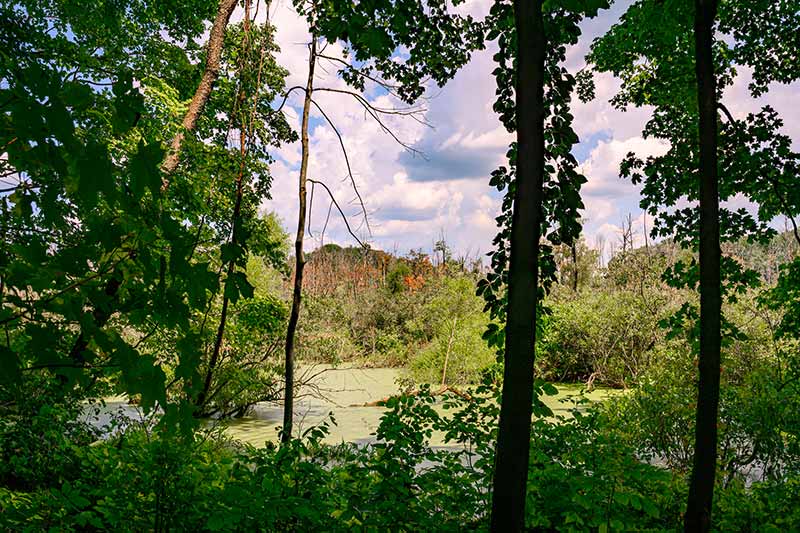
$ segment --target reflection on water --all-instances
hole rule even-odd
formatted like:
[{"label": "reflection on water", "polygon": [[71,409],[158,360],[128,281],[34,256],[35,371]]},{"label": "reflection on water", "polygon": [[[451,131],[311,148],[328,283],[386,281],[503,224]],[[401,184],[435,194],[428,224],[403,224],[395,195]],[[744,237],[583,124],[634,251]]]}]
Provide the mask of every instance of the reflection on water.
[{"label": "reflection on water", "polygon": [[[323,367],[306,368],[308,375],[315,375],[311,387],[301,391],[295,402],[294,422],[296,435],[329,419],[331,412],[337,424],[330,426],[330,433],[324,441],[331,444],[350,442],[362,444],[374,442],[374,433],[385,410],[381,407],[365,407],[364,405],[400,393],[398,379],[403,378],[403,370],[390,368],[361,368],[342,366],[337,368]],[[235,439],[259,447],[268,441],[277,442],[279,427],[282,423],[282,406],[274,404],[258,404],[249,416],[224,422],[226,433]],[[128,405],[123,398],[107,399],[94,424],[101,427],[107,426],[116,412],[135,419],[141,419],[141,413],[136,407]],[[580,393],[580,385],[558,385],[559,394],[555,396],[545,396],[543,400],[555,413],[568,416],[573,403],[561,401]],[[606,398],[610,392],[606,390],[595,390],[585,395],[590,401],[597,401]],[[443,446],[442,435],[433,434],[430,445]]]}]

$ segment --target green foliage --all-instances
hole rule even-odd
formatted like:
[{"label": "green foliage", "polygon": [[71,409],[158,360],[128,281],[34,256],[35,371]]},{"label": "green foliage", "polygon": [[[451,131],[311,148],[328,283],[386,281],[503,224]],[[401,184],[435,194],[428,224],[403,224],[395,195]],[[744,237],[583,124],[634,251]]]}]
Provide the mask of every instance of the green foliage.
[{"label": "green foliage", "polygon": [[[166,143],[178,120],[176,105],[194,91],[200,56],[199,40],[214,7],[202,2],[163,5],[138,1],[81,3],[65,2],[2,4],[3,33],[8,46],[0,56],[3,102],[0,141],[9,154],[1,162],[3,176],[14,184],[0,199],[3,251],[0,260],[0,319],[9,336],[1,355],[4,368],[14,369],[10,389],[28,387],[18,381],[56,375],[65,392],[75,387],[87,394],[107,375],[119,380],[120,391],[141,395],[143,407],[164,409],[166,422],[189,421],[192,409],[183,401],[167,404],[166,373],[161,361],[139,341],[156,327],[174,331],[172,362],[180,377],[190,381],[196,370],[198,348],[188,326],[194,312],[203,308],[218,285],[211,262],[197,257],[199,231],[208,221],[206,182],[181,171],[170,177],[170,188],[163,188],[160,166]],[[145,89],[149,81],[156,90]]]},{"label": "green foliage", "polygon": [[474,282],[471,277],[463,276],[443,279],[434,290],[434,295],[421,311],[419,319],[432,329],[431,341],[409,360],[410,373],[415,379],[423,382],[456,385],[477,383],[483,370],[494,362],[494,353],[481,338],[489,317],[482,310],[483,304],[481,299],[474,294]]},{"label": "green foliage", "polygon": [[[445,0],[381,0],[362,5],[336,1],[314,2],[294,1],[298,11],[306,15],[310,25],[331,42],[344,41],[345,60],[349,52],[354,55],[357,66],[347,64],[339,73],[343,79],[358,89],[363,90],[368,79],[377,73],[390,82],[399,97],[408,102],[416,101],[425,92],[425,80],[431,79],[441,86],[452,77],[469,59],[473,51],[484,47],[484,25],[469,16],[463,16],[451,10]],[[460,4],[464,0],[458,0],[453,4]],[[403,53],[397,54],[399,48]]]},{"label": "green foliage", "polygon": [[389,291],[394,294],[405,291],[407,287],[405,281],[408,276],[412,275],[412,270],[405,262],[398,262],[392,270],[388,273],[386,283]]},{"label": "green foliage", "polygon": [[[599,71],[610,72],[622,79],[621,90],[610,100],[618,108],[652,106],[654,111],[642,134],[647,138],[662,139],[669,143],[669,150],[662,156],[642,158],[633,153],[627,155],[620,168],[621,175],[642,186],[641,207],[655,217],[652,236],[672,237],[685,248],[696,249],[699,237],[698,222],[698,116],[693,34],[694,11],[678,4],[639,0],[631,5],[619,22],[593,44],[589,59]],[[791,0],[776,8],[767,2],[721,2],[713,47],[713,57],[720,117],[718,126],[719,200],[723,202],[738,197],[751,201],[758,210],[720,208],[720,237],[722,242],[748,241],[766,243],[777,233],[769,224],[776,216],[796,217],[800,212],[800,198],[796,187],[792,185],[800,156],[791,150],[792,140],[780,132],[782,120],[770,106],[736,120],[724,105],[725,89],[733,83],[738,67],[745,67],[757,71],[749,90],[754,97],[765,93],[770,80],[797,80],[798,72],[790,63],[773,59],[785,55],[784,30],[799,27],[798,2]],[[722,256],[722,295],[733,302],[744,290],[758,285],[759,277],[739,262]],[[677,287],[696,287],[700,274],[694,263],[672,270],[669,283]]]},{"label": "green foliage", "polygon": [[[657,342],[661,342],[663,335],[657,324],[663,312],[656,314],[649,305],[652,301],[644,300],[636,293],[625,291],[607,291],[594,290],[583,292],[580,297],[561,301],[548,302],[549,314],[543,317],[542,335],[538,342],[537,370],[546,379],[571,382],[591,379],[613,386],[621,386],[636,383],[638,376],[650,366],[655,355],[653,348]],[[664,304],[656,304],[660,309]]]},{"label": "green foliage", "polygon": [[8,402],[15,398],[1,397],[0,402],[4,407],[0,421],[0,485],[14,490],[31,490],[54,487],[76,475],[80,470],[80,459],[81,449],[96,440],[98,431],[84,420],[83,411],[85,407],[73,396],[64,397],[58,386],[50,381],[41,379],[25,383],[24,395],[27,400],[17,409],[7,409]]},{"label": "green foliage", "polygon": [[[798,402],[798,384],[793,378],[797,360],[754,359],[751,353],[726,350],[724,355],[719,415],[719,468],[725,483],[744,479],[777,482],[795,473],[800,460]],[[694,437],[694,405],[686,399],[696,397],[695,363],[690,351],[679,344],[673,343],[657,351],[658,362],[645,373],[636,389],[609,402],[608,409],[614,423],[619,425],[643,457],[662,461],[675,471],[684,472],[691,468]]]},{"label": "green foliage", "polygon": [[[307,430],[303,436],[279,447],[239,448],[211,433],[187,440],[136,427],[95,446],[74,448],[78,466],[47,485],[22,491],[0,488],[0,522],[2,527],[23,531],[143,530],[218,531],[350,530],[459,531],[486,528],[498,408],[496,375],[488,373],[483,384],[470,391],[470,398],[445,393],[439,410],[428,386],[415,395],[389,399],[372,446],[323,446],[328,424]],[[569,418],[535,418],[528,486],[527,528],[560,531],[675,530],[686,488],[683,475],[641,461],[634,443],[610,421],[605,411],[583,406],[579,402]],[[737,479],[720,486],[717,495],[716,531],[745,531],[749,524],[763,531],[791,530],[797,526],[797,475],[791,474],[780,483],[766,482],[747,486]],[[466,446],[461,449],[431,449],[428,441],[435,431],[445,435],[448,442]]]}]

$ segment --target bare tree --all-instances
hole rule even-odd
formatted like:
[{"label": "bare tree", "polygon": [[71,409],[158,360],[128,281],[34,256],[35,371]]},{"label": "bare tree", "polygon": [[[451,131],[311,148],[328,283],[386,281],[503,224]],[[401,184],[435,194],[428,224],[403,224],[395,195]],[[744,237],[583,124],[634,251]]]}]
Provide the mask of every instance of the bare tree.
[{"label": "bare tree", "polygon": [[[350,90],[314,86],[316,69],[320,59],[347,64],[342,60],[324,55],[325,46],[318,50],[318,40],[313,25],[311,29],[312,39],[309,47],[308,76],[305,87],[297,86],[288,89],[278,109],[283,107],[291,93],[298,90],[304,93],[301,121],[301,165],[299,175],[298,204],[299,208],[295,245],[295,265],[291,311],[287,329],[285,356],[284,418],[282,432],[282,441],[287,442],[291,439],[293,426],[295,348],[296,334],[302,302],[303,276],[306,261],[303,249],[307,223],[310,219],[309,206],[313,201],[307,203],[307,184],[312,183],[312,193],[317,185],[328,194],[330,201],[328,212],[321,235],[323,240],[333,206],[337,209],[350,235],[362,247],[367,248],[350,225],[347,217],[329,186],[321,180],[308,178],[309,143],[308,124],[312,106],[319,112],[337,137],[345,164],[347,175],[361,212],[362,222],[370,234],[369,218],[366,207],[357,185],[344,139],[339,129],[321,104],[314,99],[314,94],[325,92],[347,96],[353,100],[364,110],[365,114],[377,123],[383,132],[408,151],[420,154],[417,150],[402,140],[394,133],[385,120],[387,116],[398,116],[409,117],[425,124],[422,114],[425,110],[419,107],[389,108],[378,107],[356,92]],[[377,84],[393,95],[394,87],[378,77],[368,76],[369,81]]]}]

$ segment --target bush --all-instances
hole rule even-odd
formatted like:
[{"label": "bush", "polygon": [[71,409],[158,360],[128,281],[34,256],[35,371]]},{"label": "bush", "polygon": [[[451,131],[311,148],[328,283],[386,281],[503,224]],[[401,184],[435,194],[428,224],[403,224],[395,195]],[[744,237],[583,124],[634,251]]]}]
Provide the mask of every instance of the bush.
[{"label": "bush", "polygon": [[[719,412],[719,477],[727,483],[737,479],[776,481],[798,473],[800,462],[800,383],[792,377],[794,362],[763,362],[756,368],[744,375],[735,357],[737,350],[724,353]],[[639,387],[606,403],[604,407],[610,415],[609,422],[625,434],[642,457],[664,463],[675,471],[686,472],[691,468],[694,438],[696,386],[696,372],[695,361],[688,347],[676,342],[659,352],[659,363],[653,366],[641,380]],[[725,371],[729,366],[738,370],[731,372]]]},{"label": "bush", "polygon": [[80,467],[79,455],[81,448],[96,440],[98,432],[82,420],[82,412],[86,406],[78,398],[59,389],[59,385],[48,378],[34,377],[22,384],[23,390],[0,392],[0,404],[4,406],[0,419],[0,486],[21,490],[31,490],[55,486],[75,475]]},{"label": "bush", "polygon": [[[0,529],[25,531],[146,530],[201,531],[458,531],[487,529],[494,442],[497,434],[497,386],[490,374],[484,383],[467,397],[446,394],[439,413],[429,387],[423,387],[417,395],[391,398],[376,434],[377,442],[368,447],[322,445],[326,426],[309,429],[302,437],[280,447],[238,449],[215,435],[200,435],[192,439],[136,429],[97,446],[79,448],[79,468],[53,486],[25,492],[0,489]],[[526,526],[532,530],[563,531],[673,531],[679,528],[686,494],[685,476],[641,461],[632,442],[611,423],[604,409],[574,410],[570,419],[536,418],[533,428],[527,502]],[[777,482],[746,484],[737,479],[717,486],[714,530],[722,531],[790,531],[800,526],[798,499],[800,482],[795,474]],[[443,433],[450,442],[468,445],[464,451],[433,450],[428,443],[434,431]]]},{"label": "bush", "polygon": [[421,319],[431,329],[431,339],[421,350],[412,357],[409,367],[412,376],[417,380],[429,383],[460,385],[478,382],[482,371],[494,362],[495,354],[481,337],[490,318],[483,311],[483,300],[475,295],[475,284],[472,278],[464,276],[453,278],[445,278],[437,286],[431,299],[422,310]]},{"label": "bush", "polygon": [[657,324],[663,316],[663,296],[652,293],[644,296],[628,291],[587,290],[576,297],[557,299],[545,303],[551,312],[543,317],[540,337],[537,341],[537,373],[544,379],[567,382],[594,380],[613,386],[626,386],[635,382],[639,375],[651,364],[654,346],[664,338]]}]

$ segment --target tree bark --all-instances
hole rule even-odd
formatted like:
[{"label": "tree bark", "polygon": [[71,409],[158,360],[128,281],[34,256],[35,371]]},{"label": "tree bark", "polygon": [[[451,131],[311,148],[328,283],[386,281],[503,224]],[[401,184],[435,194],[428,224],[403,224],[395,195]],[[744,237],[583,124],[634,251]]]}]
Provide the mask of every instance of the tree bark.
[{"label": "tree bark", "polygon": [[538,263],[544,165],[544,111],[543,106],[545,43],[541,0],[515,0],[514,7],[518,46],[516,92],[517,152],[515,193],[512,217],[505,352],[504,378],[493,484],[491,527],[492,532],[514,532],[523,530],[531,427],[536,309],[538,293]]},{"label": "tree bark", "polygon": [[[182,124],[182,128],[173,139],[167,155],[162,165],[162,169],[165,174],[173,172],[179,163],[181,147],[186,133],[192,131],[209,97],[219,73],[221,53],[223,48],[225,32],[232,13],[238,3],[238,0],[220,0],[218,11],[210,32],[204,73],[186,112]],[[168,187],[168,181],[164,178],[163,188]]]},{"label": "tree bark", "polygon": [[302,297],[303,272],[305,263],[303,249],[304,231],[306,220],[306,194],[309,148],[308,126],[310,109],[312,102],[313,85],[316,60],[316,36],[312,33],[312,40],[309,53],[309,70],[305,94],[301,126],[301,164],[299,178],[299,204],[298,223],[295,244],[295,273],[292,304],[287,330],[285,349],[284,417],[282,432],[282,442],[286,443],[291,440],[293,419],[294,355],[294,344]]},{"label": "tree bark", "polygon": [[[212,352],[202,389],[198,395],[196,402],[196,406],[201,414],[204,409],[211,386],[214,371],[218,362],[223,342],[229,306],[229,298],[223,290],[223,299],[218,327]],[[247,142],[249,133],[243,120],[240,130],[240,163],[236,180],[236,194],[231,227],[231,244],[237,245],[241,214],[241,207],[243,196],[243,181],[246,162]],[[245,0],[244,30],[245,40],[249,39],[250,21],[250,0]],[[226,276],[230,278],[235,272],[235,259],[231,259],[228,265]],[[237,97],[237,106],[241,105],[246,96],[241,88]],[[249,49],[249,41],[245,46]],[[257,98],[257,94],[253,96]]]},{"label": "tree bark", "polygon": [[716,15],[717,0],[695,0],[695,45],[698,106],[699,104],[700,226],[699,260],[700,266],[700,340],[698,397],[696,413],[695,450],[684,528],[686,532],[705,532],[710,530],[717,452],[717,425],[720,381],[721,319],[721,299],[719,206],[717,164],[717,120],[716,85],[712,54],[713,26]]}]

